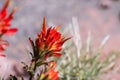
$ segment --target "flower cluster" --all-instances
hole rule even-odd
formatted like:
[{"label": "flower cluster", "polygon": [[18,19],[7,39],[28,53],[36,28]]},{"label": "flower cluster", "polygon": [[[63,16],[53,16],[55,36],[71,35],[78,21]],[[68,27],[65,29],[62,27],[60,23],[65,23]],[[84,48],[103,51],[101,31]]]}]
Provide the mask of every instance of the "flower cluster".
[{"label": "flower cluster", "polygon": [[[28,67],[27,70],[31,77],[30,77],[30,80],[32,80],[34,76],[34,74],[37,67],[43,66],[42,65],[45,65],[45,69],[43,70],[41,74],[39,74],[39,78],[40,78],[40,80],[41,80],[41,78],[44,78],[48,80],[50,79],[50,80],[53,80],[54,77],[54,80],[59,80],[59,78],[58,78],[58,72],[57,71],[55,71],[55,66],[53,67],[54,68],[48,69],[49,66],[49,62],[51,62],[49,61],[49,62],[47,61],[48,58],[52,57],[53,55],[54,57],[61,57],[62,56],[61,50],[62,50],[62,45],[64,44],[64,42],[71,38],[64,38],[60,32],[58,32],[59,28],[61,28],[58,26],[58,27],[50,27],[47,29],[47,27],[46,27],[46,18],[44,18],[43,26],[42,26],[42,29],[41,32],[38,35],[35,41],[32,40],[30,37],[29,40],[32,46],[33,52],[30,52],[31,55],[32,56],[31,65],[29,67],[27,66]],[[41,74],[44,74],[44,77],[43,76],[41,76]],[[54,64],[56,63],[53,60]],[[51,64],[53,64],[52,62]],[[42,80],[44,80],[44,79],[42,79]],[[47,70],[47,71],[46,70]],[[51,79],[52,78],[52,79]]]},{"label": "flower cluster", "polygon": [[[4,6],[0,11],[0,52],[4,51],[6,46],[8,46],[8,42],[7,41],[2,39],[2,36],[5,35],[11,36],[12,35],[18,31],[17,28],[10,28],[11,24],[9,23],[12,21],[13,17],[13,15],[16,10],[15,8],[12,10],[10,14],[8,14],[7,9],[10,2],[10,0],[7,0]],[[1,56],[5,56],[2,54],[0,54]]]},{"label": "flower cluster", "polygon": [[38,34],[38,37],[35,41],[35,45],[34,43],[31,39],[30,37],[29,39],[33,47],[34,52],[36,56],[38,56],[44,54],[46,58],[47,57],[52,56],[60,57],[62,54],[59,52],[62,50],[62,46],[64,42],[68,40],[70,38],[64,39],[63,37],[60,33],[59,31],[58,33],[59,26],[57,27],[51,27],[47,29],[46,28],[46,20],[44,17],[44,21],[41,33]]}]

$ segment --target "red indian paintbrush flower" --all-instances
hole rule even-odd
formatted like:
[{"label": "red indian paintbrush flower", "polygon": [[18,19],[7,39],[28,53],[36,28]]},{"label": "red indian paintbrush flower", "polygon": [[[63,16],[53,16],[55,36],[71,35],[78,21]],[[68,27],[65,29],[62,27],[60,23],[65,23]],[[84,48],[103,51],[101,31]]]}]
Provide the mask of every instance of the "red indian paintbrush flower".
[{"label": "red indian paintbrush flower", "polygon": [[41,51],[45,51],[48,52],[48,56],[52,55],[55,56],[60,57],[61,55],[60,51],[62,50],[62,46],[65,41],[69,39],[70,38],[64,39],[60,32],[58,32],[59,26],[57,27],[51,27],[47,29],[46,28],[46,20],[44,17],[44,21],[41,33],[38,34],[38,38],[37,41],[38,46]]},{"label": "red indian paintbrush flower", "polygon": [[[7,7],[8,7],[10,0],[7,0],[3,8],[2,8],[2,10],[0,10],[0,36],[2,36],[4,33],[5,35],[12,35],[17,32],[17,29],[16,28],[10,28],[10,23],[13,18],[13,15],[16,10],[15,8],[12,11],[8,16]],[[10,28],[10,29],[9,28]]]},{"label": "red indian paintbrush flower", "polygon": [[[33,47],[34,51],[35,54],[33,55],[40,53],[39,54],[41,53],[39,52],[43,52],[44,53],[46,58],[52,56],[60,57],[62,55],[60,51],[62,50],[62,45],[65,44],[63,43],[69,39],[70,38],[66,38],[66,39],[62,36],[60,32],[58,32],[59,26],[57,27],[49,27],[47,30],[46,25],[46,20],[44,17],[43,27],[42,25],[42,30],[38,35],[37,39],[36,39],[35,43],[37,47],[36,49],[35,48],[34,42],[29,38],[30,41]],[[39,50],[35,51],[37,48]]]},{"label": "red indian paintbrush flower", "polygon": [[8,42],[2,39],[2,37],[4,34],[7,35],[12,35],[17,32],[17,29],[15,28],[10,28],[10,23],[13,18],[13,15],[15,11],[15,9],[13,9],[11,13],[8,15],[7,8],[9,4],[10,0],[7,0],[4,6],[0,11],[0,52],[4,51],[6,49],[4,49],[7,45],[8,47]]},{"label": "red indian paintbrush flower", "polygon": [[[61,49],[62,51],[62,46],[66,40],[67,42],[67,40],[71,38],[64,38],[62,34],[57,30],[59,30],[59,26],[57,27],[51,27],[47,28],[46,23],[46,18],[44,18],[43,25],[41,31],[38,35],[36,39],[35,38],[35,43],[30,37],[29,40],[32,46],[33,52],[34,53],[30,52],[30,53],[32,57],[31,63],[28,71],[30,71],[29,74],[33,74],[31,73],[34,72],[38,66],[39,67],[43,65],[44,67],[45,65],[45,69],[43,69],[41,74],[40,74],[39,78],[42,80],[45,78],[45,80],[46,80],[47,77],[47,80],[59,80],[58,73],[59,75],[59,72],[55,70],[56,65],[54,61],[47,62],[49,61],[45,59],[52,57],[50,56],[60,57],[62,56]],[[29,77],[31,78],[34,76]]]}]

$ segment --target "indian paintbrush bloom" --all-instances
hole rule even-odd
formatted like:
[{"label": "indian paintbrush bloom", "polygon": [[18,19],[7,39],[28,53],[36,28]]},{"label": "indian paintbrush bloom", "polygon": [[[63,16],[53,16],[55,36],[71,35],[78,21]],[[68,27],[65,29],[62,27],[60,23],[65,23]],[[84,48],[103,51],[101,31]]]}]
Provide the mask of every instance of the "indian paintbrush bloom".
[{"label": "indian paintbrush bloom", "polygon": [[[41,74],[38,74],[43,76],[39,76],[40,80],[42,77],[42,80],[47,77],[48,79],[49,80],[59,80],[58,73],[59,72],[55,71],[55,67],[56,63],[55,65],[54,60],[53,62],[51,61],[47,62],[49,61],[45,60],[53,56],[57,57],[61,57],[62,56],[61,49],[62,51],[62,46],[66,40],[67,42],[67,40],[71,38],[64,38],[62,34],[58,31],[60,27],[59,26],[57,27],[51,27],[47,28],[46,23],[46,18],[44,18],[43,25],[41,31],[38,35],[36,39],[35,38],[35,43],[30,37],[29,40],[32,46],[33,52],[30,52],[30,53],[32,57],[31,63],[27,71],[29,72],[30,76],[30,80],[32,80],[34,76],[33,72],[34,74],[35,72],[37,67],[46,66],[48,66],[43,68],[45,69],[43,69]],[[48,63],[51,62],[51,65]],[[46,70],[47,68],[47,72]]]},{"label": "indian paintbrush bloom", "polygon": [[10,28],[11,23],[10,25],[10,23],[13,18],[13,15],[16,10],[15,8],[12,10],[10,14],[8,14],[7,9],[10,2],[10,0],[7,0],[4,6],[0,11],[0,52],[4,51],[6,46],[8,46],[8,42],[2,39],[2,37],[4,34],[7,35],[12,35],[17,32],[17,28]]},{"label": "indian paintbrush bloom", "polygon": [[[15,7],[12,11],[8,16],[7,7],[8,7],[10,0],[7,0],[2,10],[0,10],[0,35],[6,34],[5,35],[11,35],[17,32],[17,29],[16,28],[10,28],[10,25],[12,25],[10,23],[13,18],[13,15],[16,10]],[[10,29],[9,29],[10,28]]]},{"label": "indian paintbrush bloom", "polygon": [[68,40],[70,38],[66,38],[66,39],[62,36],[60,32],[58,32],[59,28],[59,26],[57,27],[49,27],[47,30],[46,25],[46,20],[44,17],[43,27],[42,25],[42,30],[38,35],[37,39],[35,41],[35,45],[34,43],[31,39],[30,37],[29,39],[33,47],[34,56],[43,55],[45,55],[46,58],[52,56],[60,57],[62,55],[60,51],[62,50],[62,46],[64,42]]}]

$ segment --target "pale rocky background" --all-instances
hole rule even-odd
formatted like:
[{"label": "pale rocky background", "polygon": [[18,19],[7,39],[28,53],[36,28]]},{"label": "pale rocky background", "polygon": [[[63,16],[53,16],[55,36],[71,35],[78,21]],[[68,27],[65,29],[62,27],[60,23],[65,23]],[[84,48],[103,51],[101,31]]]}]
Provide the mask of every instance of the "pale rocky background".
[{"label": "pale rocky background", "polygon": [[[6,52],[5,52],[9,57],[13,57],[21,61],[26,61],[30,58],[28,55],[28,48],[29,46],[28,37],[32,37],[34,39],[36,34],[39,32],[42,24],[42,20],[44,16],[46,16],[49,26],[54,25],[61,25],[63,30],[66,28],[71,21],[72,17],[77,17],[79,22],[80,29],[80,33],[82,36],[82,40],[86,39],[88,31],[90,31],[92,32],[93,40],[95,47],[98,46],[105,36],[109,34],[111,36],[110,39],[104,49],[104,52],[108,52],[112,50],[120,50],[120,0],[11,0],[9,11],[14,7],[18,7],[18,9],[14,17],[15,17],[13,21],[12,22],[12,27],[17,27],[19,30],[19,32],[12,37],[5,37],[10,43],[10,47],[8,47]],[[5,1],[6,0],[0,0],[0,9],[1,7]],[[120,80],[120,79],[116,79],[116,80]]]}]

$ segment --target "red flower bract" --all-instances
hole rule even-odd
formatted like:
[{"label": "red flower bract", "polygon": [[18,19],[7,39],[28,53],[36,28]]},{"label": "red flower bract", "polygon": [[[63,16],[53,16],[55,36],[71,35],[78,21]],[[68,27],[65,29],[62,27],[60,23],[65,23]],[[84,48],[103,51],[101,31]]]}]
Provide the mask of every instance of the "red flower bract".
[{"label": "red flower bract", "polygon": [[48,79],[51,80],[59,80],[59,75],[58,77],[59,72],[54,70],[55,69],[50,69],[48,72]]},{"label": "red flower bract", "polygon": [[70,38],[64,39],[64,37],[60,34],[62,33],[58,32],[59,26],[57,27],[49,27],[47,30],[46,25],[46,19],[44,18],[43,26],[42,29],[41,33],[38,34],[38,37],[36,41],[36,46],[37,44],[40,51],[45,51],[46,53],[46,55],[47,57],[52,56],[60,57],[61,55],[60,51],[62,50],[62,46],[65,41],[69,39]]},{"label": "red flower bract", "polygon": [[1,36],[1,35],[5,34],[6,35],[12,35],[17,32],[17,29],[15,28],[9,29],[10,27],[10,23],[13,18],[13,15],[16,10],[15,7],[9,15],[8,16],[7,8],[9,4],[10,0],[7,0],[2,10],[0,10],[0,38]]},{"label": "red flower bract", "polygon": [[3,40],[2,37],[4,34],[7,35],[12,35],[18,31],[16,28],[10,28],[10,23],[13,18],[13,15],[16,10],[15,7],[9,15],[8,16],[7,8],[9,4],[10,0],[6,0],[6,2],[4,6],[0,11],[0,52],[4,51],[6,46],[8,46],[9,45],[7,41]]},{"label": "red flower bract", "polygon": [[54,61],[52,61],[48,64],[50,68],[51,69],[47,71],[49,72],[45,73],[48,75],[48,79],[51,80],[60,80],[59,77],[59,72],[55,70],[56,64]]}]

